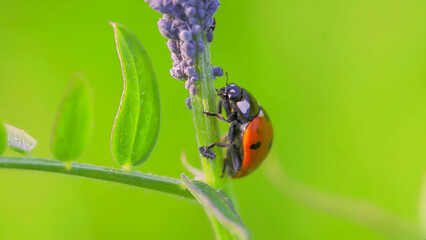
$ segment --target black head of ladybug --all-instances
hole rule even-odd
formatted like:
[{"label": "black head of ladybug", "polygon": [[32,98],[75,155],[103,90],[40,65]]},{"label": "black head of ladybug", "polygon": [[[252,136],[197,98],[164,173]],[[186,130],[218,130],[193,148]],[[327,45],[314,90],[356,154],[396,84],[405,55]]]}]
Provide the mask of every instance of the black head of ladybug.
[{"label": "black head of ladybug", "polygon": [[241,100],[243,96],[242,95],[242,89],[237,85],[233,83],[229,84],[228,83],[228,74],[226,73],[227,78],[226,83],[226,87],[223,87],[219,90],[217,95],[221,97],[222,99],[226,101],[230,101],[237,102]]},{"label": "black head of ladybug", "polygon": [[221,97],[223,99],[227,101],[231,101],[236,102],[242,99],[242,92],[241,88],[237,85],[233,83],[232,83],[228,85],[227,86],[220,89],[217,95]]}]

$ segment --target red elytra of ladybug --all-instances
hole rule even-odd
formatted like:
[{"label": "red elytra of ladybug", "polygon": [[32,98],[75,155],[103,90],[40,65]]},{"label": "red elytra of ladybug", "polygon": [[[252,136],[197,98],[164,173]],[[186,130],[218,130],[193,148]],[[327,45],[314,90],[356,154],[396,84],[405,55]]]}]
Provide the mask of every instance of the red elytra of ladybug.
[{"label": "red elytra of ladybug", "polygon": [[[206,116],[215,116],[220,120],[231,124],[226,138],[228,143],[217,142],[204,147],[200,147],[200,153],[205,157],[209,159],[213,159],[217,156],[211,150],[214,146],[227,148],[227,155],[222,170],[222,178],[226,171],[232,178],[239,178],[247,175],[254,171],[264,160],[267,156],[271,148],[273,139],[273,130],[272,125],[268,116],[264,110],[252,95],[246,90],[233,83],[228,84],[228,74],[227,77],[226,86],[217,91],[220,98],[218,106],[217,113],[203,112]],[[225,110],[227,119],[222,114],[222,108]]]},{"label": "red elytra of ladybug", "polygon": [[247,175],[256,169],[263,161],[267,156],[269,152],[272,145],[273,136],[273,132],[272,125],[270,121],[265,112],[264,113],[262,109],[263,116],[258,116],[249,123],[246,128],[243,134],[242,139],[242,150],[243,156],[241,169],[238,171],[236,173],[233,177],[236,178],[242,177]]}]

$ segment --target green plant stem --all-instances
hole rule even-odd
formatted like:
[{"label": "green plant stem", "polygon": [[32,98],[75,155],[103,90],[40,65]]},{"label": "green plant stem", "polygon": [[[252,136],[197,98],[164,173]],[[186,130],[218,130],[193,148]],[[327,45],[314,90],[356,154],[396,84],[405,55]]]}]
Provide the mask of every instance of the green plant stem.
[{"label": "green plant stem", "polygon": [[[196,133],[197,142],[199,147],[208,145],[212,143],[220,141],[218,121],[213,117],[206,117],[201,111],[215,112],[217,111],[216,106],[216,95],[214,91],[213,79],[212,79],[209,49],[208,45],[202,53],[198,53],[196,66],[201,79],[198,83],[198,93],[196,96],[192,96],[192,109],[193,117]],[[205,158],[201,158],[203,170],[208,184],[217,190],[227,185],[228,179],[226,178],[220,178],[223,161],[223,157],[220,151],[212,150],[216,152],[216,158],[211,163]]]},{"label": "green plant stem", "polygon": [[4,168],[21,169],[41,171],[58,173],[79,176],[89,178],[96,179],[129,185],[142,188],[150,189],[175,195],[191,199],[195,199],[192,195],[185,187],[180,179],[159,176],[133,171],[124,171],[119,169],[106,167],[96,166],[88,164],[73,163],[70,169],[66,163],[60,161],[47,159],[35,158],[27,158],[5,157],[0,157],[0,168]]},{"label": "green plant stem", "polygon": [[[212,143],[219,142],[220,140],[220,132],[217,118],[207,117],[201,111],[216,112],[217,110],[217,97],[214,89],[213,78],[211,70],[212,68],[210,52],[210,43],[209,45],[203,35],[203,39],[205,43],[205,49],[202,51],[197,51],[196,62],[196,69],[200,77],[200,79],[197,84],[198,92],[196,96],[191,96],[193,119],[196,132],[198,147],[206,146]],[[205,182],[217,190],[222,189],[230,196],[234,206],[236,204],[231,184],[228,177],[220,178],[224,159],[221,150],[213,150],[216,154],[216,159],[210,162],[208,159],[201,157],[201,162],[206,181]],[[209,218],[215,231],[217,239],[233,239],[230,234],[213,216],[209,215]]]}]

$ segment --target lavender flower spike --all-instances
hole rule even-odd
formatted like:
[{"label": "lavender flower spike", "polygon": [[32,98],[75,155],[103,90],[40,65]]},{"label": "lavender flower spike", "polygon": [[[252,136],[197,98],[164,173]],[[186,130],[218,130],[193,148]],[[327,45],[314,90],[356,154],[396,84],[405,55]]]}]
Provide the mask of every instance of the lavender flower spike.
[{"label": "lavender flower spike", "polygon": [[215,77],[219,77],[223,76],[223,72],[224,73],[222,68],[220,67],[213,67],[212,70],[212,75]]},{"label": "lavender flower spike", "polygon": [[[159,32],[168,39],[167,45],[172,54],[173,68],[169,71],[172,77],[177,79],[186,80],[185,87],[189,90],[191,95],[197,94],[197,87],[193,84],[200,79],[195,67],[197,52],[203,52],[205,45],[209,43],[213,40],[214,22],[213,16],[220,5],[219,0],[144,0],[149,3],[151,8],[164,15],[158,22]],[[219,67],[215,67],[211,70],[214,77],[223,75],[223,70]]]}]

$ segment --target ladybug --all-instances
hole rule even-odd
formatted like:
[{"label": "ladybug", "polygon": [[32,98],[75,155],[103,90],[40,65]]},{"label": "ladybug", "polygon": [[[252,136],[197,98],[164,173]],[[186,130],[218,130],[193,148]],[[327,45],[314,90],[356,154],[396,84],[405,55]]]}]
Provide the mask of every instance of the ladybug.
[{"label": "ladybug", "polygon": [[[273,129],[269,117],[265,111],[251,94],[245,89],[240,87],[235,83],[228,84],[228,74],[226,73],[227,78],[226,82],[226,86],[216,91],[220,99],[218,106],[217,113],[203,112],[206,116],[213,116],[220,120],[230,124],[229,130],[226,139],[228,143],[219,142],[211,144],[205,147],[200,147],[199,150],[202,155],[209,159],[213,159],[217,156],[211,150],[214,146],[227,148],[227,156],[224,162],[222,170],[222,177],[224,176],[226,169],[229,176],[233,178],[239,178],[247,175],[253,171],[261,164],[268,154],[271,148],[273,139]],[[225,110],[226,118],[222,115],[222,108]]]}]

